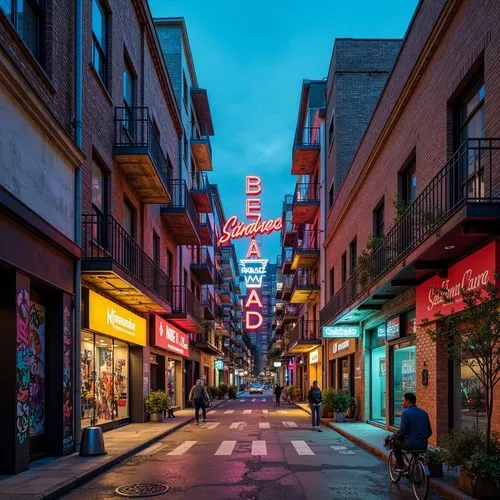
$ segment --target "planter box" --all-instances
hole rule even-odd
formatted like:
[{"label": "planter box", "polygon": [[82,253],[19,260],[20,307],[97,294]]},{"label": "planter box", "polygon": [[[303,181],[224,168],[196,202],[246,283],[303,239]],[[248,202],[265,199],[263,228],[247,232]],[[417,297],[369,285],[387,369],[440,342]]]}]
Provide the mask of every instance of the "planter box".
[{"label": "planter box", "polygon": [[465,493],[475,498],[482,499],[496,499],[500,498],[500,487],[499,489],[491,478],[485,479],[478,478],[474,481],[472,476],[466,470],[461,470],[459,478],[459,489]]},{"label": "planter box", "polygon": [[426,463],[429,472],[429,476],[433,478],[442,478],[443,476],[443,464],[434,464]]},{"label": "planter box", "polygon": [[151,413],[150,416],[150,421],[153,422],[163,422],[163,414],[161,413]]}]

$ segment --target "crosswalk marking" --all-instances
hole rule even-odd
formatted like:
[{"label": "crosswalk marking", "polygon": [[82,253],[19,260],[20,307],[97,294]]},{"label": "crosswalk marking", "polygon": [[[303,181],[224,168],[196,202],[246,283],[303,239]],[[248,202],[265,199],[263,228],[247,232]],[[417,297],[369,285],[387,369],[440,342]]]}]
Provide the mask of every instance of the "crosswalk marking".
[{"label": "crosswalk marking", "polygon": [[257,400],[254,398],[250,401],[254,402]]},{"label": "crosswalk marking", "polygon": [[185,441],[175,449],[168,453],[168,455],[182,455],[194,445],[198,441]]},{"label": "crosswalk marking", "polygon": [[295,422],[291,421],[282,421],[283,426],[286,427],[291,427],[296,428],[297,426],[297,424]]},{"label": "crosswalk marking", "polygon": [[224,411],[224,414],[230,414],[234,413],[234,410],[228,410]]},{"label": "crosswalk marking", "polygon": [[208,411],[212,414],[216,413],[217,410],[213,409],[215,410],[210,410]]},{"label": "crosswalk marking", "polygon": [[297,440],[297,441],[292,440],[291,442],[295,449],[298,455],[315,455],[315,454],[305,441],[301,440]]},{"label": "crosswalk marking", "polygon": [[262,412],[264,414],[268,414],[269,410],[265,409],[263,409]]},{"label": "crosswalk marking", "polygon": [[246,426],[246,422],[233,422],[230,426],[229,428],[232,429],[236,429],[243,430]]},{"label": "crosswalk marking", "polygon": [[287,414],[288,412],[288,410],[278,410],[278,413],[283,414]]},{"label": "crosswalk marking", "polygon": [[270,427],[270,423],[268,422],[259,422],[259,428],[265,428],[269,429]]},{"label": "crosswalk marking", "polygon": [[345,450],[347,450],[347,447],[346,446],[332,445],[331,448],[336,451]]},{"label": "crosswalk marking", "polygon": [[264,402],[267,400],[264,398],[263,398],[260,400]]},{"label": "crosswalk marking", "polygon": [[235,446],[237,441],[223,441],[215,453],[215,455],[231,455]]},{"label": "crosswalk marking", "polygon": [[250,409],[246,409],[248,410],[244,410],[243,413],[244,414],[251,414],[252,412],[252,410]]},{"label": "crosswalk marking", "polygon": [[242,403],[246,401],[243,399],[238,400]]},{"label": "crosswalk marking", "polygon": [[211,430],[216,428],[220,423],[221,422],[212,422],[214,423],[210,423],[204,424],[203,423],[202,428]]},{"label": "crosswalk marking", "polygon": [[252,442],[252,447],[251,454],[254,455],[267,455],[267,452],[266,441],[261,440],[257,440]]}]

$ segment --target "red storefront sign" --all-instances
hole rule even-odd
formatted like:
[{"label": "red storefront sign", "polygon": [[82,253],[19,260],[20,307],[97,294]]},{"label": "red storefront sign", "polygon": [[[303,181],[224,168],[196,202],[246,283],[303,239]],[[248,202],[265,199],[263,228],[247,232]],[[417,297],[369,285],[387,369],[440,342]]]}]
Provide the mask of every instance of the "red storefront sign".
[{"label": "red storefront sign", "polygon": [[154,326],[155,336],[155,341],[154,339],[155,346],[162,348],[183,356],[188,356],[189,352],[189,342],[188,335],[181,331],[165,320],[155,314]]},{"label": "red storefront sign", "polygon": [[[417,325],[421,324],[424,319],[431,321],[436,319],[436,312],[445,315],[464,310],[464,306],[461,296],[461,289],[474,290],[478,289],[490,282],[495,283],[495,273],[500,267],[497,261],[497,242],[492,242],[449,268],[447,278],[442,278],[435,276],[416,287],[416,317]],[[450,303],[444,299],[453,299]]]}]

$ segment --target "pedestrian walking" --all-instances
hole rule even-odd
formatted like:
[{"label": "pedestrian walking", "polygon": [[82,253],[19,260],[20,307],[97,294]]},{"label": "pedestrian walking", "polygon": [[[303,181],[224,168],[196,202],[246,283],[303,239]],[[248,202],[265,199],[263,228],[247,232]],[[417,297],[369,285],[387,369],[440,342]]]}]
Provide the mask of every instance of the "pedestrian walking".
[{"label": "pedestrian walking", "polygon": [[274,391],[276,402],[277,403],[275,403],[277,407],[280,407],[280,402],[282,389],[280,385],[278,384],[276,384]]},{"label": "pedestrian walking", "polygon": [[169,384],[168,393],[167,395],[168,399],[168,405],[167,410],[168,414],[168,418],[175,418],[174,411],[174,409],[173,409],[175,405],[173,387],[172,389],[171,384]]},{"label": "pedestrian walking", "polygon": [[312,385],[308,393],[308,400],[310,407],[311,411],[312,423],[312,430],[317,430],[318,432],[322,432],[322,429],[320,427],[320,420],[322,408],[322,394],[320,389],[318,385],[318,381],[314,380]]},{"label": "pedestrian walking", "polygon": [[194,402],[195,410],[195,421],[196,425],[199,425],[199,414],[201,408],[203,417],[203,422],[207,422],[206,413],[206,402],[210,400],[208,393],[206,389],[203,384],[201,379],[197,379],[196,383],[191,389],[188,398],[190,402]]}]

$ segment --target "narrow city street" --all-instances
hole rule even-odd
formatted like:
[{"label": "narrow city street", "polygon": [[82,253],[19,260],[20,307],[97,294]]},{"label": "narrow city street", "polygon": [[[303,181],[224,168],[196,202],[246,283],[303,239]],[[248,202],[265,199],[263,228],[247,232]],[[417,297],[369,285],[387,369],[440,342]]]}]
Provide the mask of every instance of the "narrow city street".
[{"label": "narrow city street", "polygon": [[[322,433],[312,431],[308,414],[287,403],[276,409],[272,392],[266,391],[262,396],[245,394],[209,412],[208,423],[190,424],[97,477],[65,497],[69,499],[97,499],[118,498],[114,491],[117,487],[136,482],[145,483],[164,483],[171,489],[164,497],[179,499],[316,499],[389,499],[414,498],[407,484],[394,485],[388,480],[386,463],[354,445],[331,429],[324,428]],[[440,498],[431,493],[428,498]]]}]

